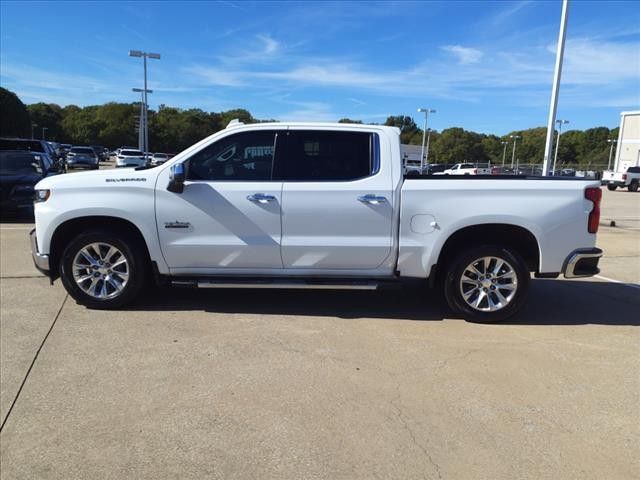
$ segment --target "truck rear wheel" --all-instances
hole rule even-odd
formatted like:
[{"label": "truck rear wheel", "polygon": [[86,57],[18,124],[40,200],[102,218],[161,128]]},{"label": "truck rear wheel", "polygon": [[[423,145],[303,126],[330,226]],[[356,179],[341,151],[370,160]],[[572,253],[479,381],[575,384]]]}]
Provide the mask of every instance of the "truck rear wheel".
[{"label": "truck rear wheel", "polygon": [[144,286],[147,274],[147,255],[144,248],[136,238],[124,232],[110,232],[102,230],[91,230],[75,237],[64,250],[59,269],[62,282],[68,293],[80,304],[97,309],[110,309],[122,307],[135,299]]},{"label": "truck rear wheel", "polygon": [[633,192],[637,192],[639,188],[639,182],[638,180],[634,180],[629,184],[628,189],[628,191]]},{"label": "truck rear wheel", "polygon": [[613,185],[609,184],[608,186],[607,184],[607,189],[610,191],[615,191],[617,189],[617,185]]},{"label": "truck rear wheel", "polygon": [[444,281],[445,297],[452,310],[472,322],[491,323],[504,320],[518,312],[526,301],[530,278],[528,269],[523,259],[518,253],[496,245],[488,245],[472,248],[459,254],[450,265]]}]

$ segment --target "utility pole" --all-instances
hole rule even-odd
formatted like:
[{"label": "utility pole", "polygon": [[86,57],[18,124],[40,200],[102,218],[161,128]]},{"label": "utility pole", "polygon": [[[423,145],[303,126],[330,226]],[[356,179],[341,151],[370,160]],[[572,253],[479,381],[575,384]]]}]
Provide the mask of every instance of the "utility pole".
[{"label": "utility pole", "polygon": [[617,142],[617,140],[613,139],[608,139],[607,142],[610,143],[610,151],[609,155],[608,168],[607,170],[611,171],[611,163],[613,150],[614,146]]},{"label": "utility pole", "polygon": [[556,115],[559,90],[561,78],[564,50],[566,35],[566,28],[569,5],[569,0],[563,0],[561,18],[560,28],[557,47],[554,76],[552,88],[549,113],[543,167],[542,176],[548,176],[552,150],[553,145],[554,127]]},{"label": "utility pole", "polygon": [[513,168],[514,167],[515,155],[517,139],[523,138],[521,136],[517,135],[510,135],[510,139],[511,137],[513,140],[513,147],[511,164],[511,168]]}]

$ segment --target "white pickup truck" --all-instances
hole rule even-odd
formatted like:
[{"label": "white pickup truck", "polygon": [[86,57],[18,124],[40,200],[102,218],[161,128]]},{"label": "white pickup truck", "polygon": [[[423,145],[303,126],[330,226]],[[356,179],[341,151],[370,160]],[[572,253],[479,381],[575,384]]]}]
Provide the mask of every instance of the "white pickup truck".
[{"label": "white pickup truck", "polygon": [[458,163],[447,169],[442,172],[435,173],[434,175],[490,175],[492,170],[488,167],[479,167],[471,163]]},{"label": "white pickup truck", "polygon": [[640,166],[631,166],[624,172],[604,171],[602,177],[602,184],[607,186],[608,190],[613,191],[619,187],[622,188],[627,188],[629,192],[637,192],[640,186]]},{"label": "white pickup truck", "polygon": [[157,284],[206,288],[290,288],[373,289],[405,279],[420,279],[442,287],[450,308],[465,318],[477,321],[498,321],[515,313],[525,303],[531,271],[539,277],[578,277],[595,275],[602,251],[595,247],[601,192],[598,182],[573,179],[528,179],[524,177],[445,177],[403,178],[399,129],[382,126],[301,123],[243,124],[236,122],[156,167],[102,170],[47,178],[36,184],[35,227],[30,236],[34,264],[53,281],[58,277],[75,301],[91,308],[118,308],[134,300],[154,278]]}]

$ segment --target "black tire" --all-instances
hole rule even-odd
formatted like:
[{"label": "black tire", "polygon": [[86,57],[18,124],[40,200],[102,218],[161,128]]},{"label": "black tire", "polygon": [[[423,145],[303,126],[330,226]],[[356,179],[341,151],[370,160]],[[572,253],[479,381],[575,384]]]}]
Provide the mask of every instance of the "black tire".
[{"label": "black tire", "polygon": [[617,189],[617,185],[613,185],[609,184],[608,186],[607,184],[607,189],[610,191],[615,191]]},{"label": "black tire", "polygon": [[629,184],[628,189],[628,191],[631,192],[637,192],[639,188],[639,182],[638,180],[634,180]]},{"label": "black tire", "polygon": [[[495,245],[486,245],[484,246],[473,247],[459,253],[449,265],[444,278],[444,293],[448,304],[453,311],[469,321],[483,323],[493,323],[502,321],[517,313],[525,304],[528,292],[530,280],[530,274],[526,264],[518,253],[509,249]],[[517,280],[517,284],[513,295],[504,306],[494,311],[483,311],[468,304],[463,297],[461,279],[468,266],[475,260],[490,257],[502,260],[510,266]],[[488,294],[493,299],[497,299],[495,292],[489,292],[489,286],[483,295],[486,299]],[[489,299],[481,301],[480,305],[487,303],[485,308],[489,308]],[[478,289],[479,295],[474,298],[478,298],[482,292]],[[489,265],[496,266],[497,262]],[[507,290],[502,290],[501,295]]]},{"label": "black tire", "polygon": [[[80,304],[93,309],[114,309],[122,307],[132,302],[141,292],[148,278],[149,264],[146,248],[139,239],[127,232],[111,231],[95,229],[80,234],[71,240],[62,255],[59,266],[61,280],[68,293]],[[128,263],[128,279],[122,290],[117,296],[101,299],[86,293],[80,287],[74,278],[72,264],[79,251],[93,243],[100,243],[112,245],[120,251]]]}]

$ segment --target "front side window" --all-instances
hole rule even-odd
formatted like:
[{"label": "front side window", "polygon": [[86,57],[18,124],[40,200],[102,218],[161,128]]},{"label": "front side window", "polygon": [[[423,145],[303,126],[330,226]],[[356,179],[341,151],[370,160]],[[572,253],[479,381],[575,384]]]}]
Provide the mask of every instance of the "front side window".
[{"label": "front side window", "polygon": [[286,162],[283,174],[285,180],[292,181],[348,181],[371,176],[375,171],[375,153],[377,149],[377,137],[374,133],[364,132],[332,131],[305,131],[293,130],[288,133]]},{"label": "front side window", "polygon": [[276,131],[254,131],[234,134],[217,141],[196,153],[186,162],[188,180],[224,181],[268,181],[272,180],[273,160],[275,148]]}]

